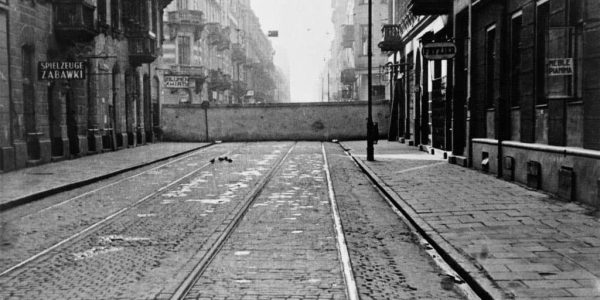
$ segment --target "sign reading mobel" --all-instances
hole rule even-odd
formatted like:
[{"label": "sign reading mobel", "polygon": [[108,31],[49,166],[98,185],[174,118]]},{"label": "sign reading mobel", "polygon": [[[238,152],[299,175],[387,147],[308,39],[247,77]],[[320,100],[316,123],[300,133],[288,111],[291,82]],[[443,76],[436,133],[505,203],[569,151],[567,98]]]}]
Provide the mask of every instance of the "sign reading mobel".
[{"label": "sign reading mobel", "polygon": [[38,62],[38,80],[81,80],[86,79],[86,62],[77,61],[73,62]]},{"label": "sign reading mobel", "polygon": [[456,54],[457,49],[454,43],[450,42],[432,42],[422,46],[422,49],[421,49],[423,57],[428,60],[446,60],[454,58]]}]

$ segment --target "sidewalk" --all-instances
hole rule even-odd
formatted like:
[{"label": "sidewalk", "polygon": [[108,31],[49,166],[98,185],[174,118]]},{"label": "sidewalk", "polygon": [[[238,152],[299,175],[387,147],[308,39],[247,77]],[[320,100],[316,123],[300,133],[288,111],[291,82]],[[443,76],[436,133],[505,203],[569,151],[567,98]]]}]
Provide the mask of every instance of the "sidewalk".
[{"label": "sidewalk", "polygon": [[375,147],[375,162],[366,161],[366,141],[342,143],[377,183],[399,204],[414,224],[420,228],[441,251],[451,265],[457,265],[477,283],[476,287],[494,299],[600,299],[600,219],[587,214],[591,210],[578,204],[558,201],[549,196],[479,172],[452,164],[412,147],[395,142],[380,141]]},{"label": "sidewalk", "polygon": [[0,211],[29,202],[63,191],[85,185],[159,161],[183,154],[210,145],[206,143],[158,143],[95,155],[28,168],[6,173],[0,174]]}]

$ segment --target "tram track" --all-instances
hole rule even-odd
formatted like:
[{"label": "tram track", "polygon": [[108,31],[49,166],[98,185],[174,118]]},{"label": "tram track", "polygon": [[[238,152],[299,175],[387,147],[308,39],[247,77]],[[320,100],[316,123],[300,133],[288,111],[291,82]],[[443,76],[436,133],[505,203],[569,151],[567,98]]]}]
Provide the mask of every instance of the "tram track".
[{"label": "tram track", "polygon": [[[160,188],[154,192],[126,206],[88,227],[42,251],[15,265],[5,270],[0,273],[0,278],[21,267],[60,247],[80,237],[90,233],[97,228],[118,216],[150,199],[181,182],[193,176],[211,164],[212,163],[208,162],[191,172],[183,176]],[[70,198],[66,200],[28,215],[21,217],[21,219],[32,216],[71,202],[86,196],[125,182],[140,176],[191,157],[203,152],[204,148],[197,151],[177,159],[137,174],[125,178],[85,193],[75,197]],[[233,151],[228,151],[218,156],[226,156]]]},{"label": "tram track", "polygon": [[235,229],[246,213],[248,209],[253,203],[256,198],[261,194],[263,189],[269,182],[276,172],[280,169],[282,164],[294,149],[295,143],[275,164],[269,171],[244,199],[241,205],[238,205],[239,209],[235,213],[235,215],[214,243],[210,247],[206,254],[195,267],[191,274],[189,275],[179,287],[170,299],[173,300],[180,300],[185,298],[188,294],[190,290],[197,282],[199,278],[206,269],[215,256],[221,248],[223,244]]},{"label": "tram track", "polygon": [[[117,235],[103,235],[99,232],[111,231],[114,223],[128,215],[137,216],[141,219],[151,219],[157,213],[149,213],[137,214],[138,211],[143,211],[160,204],[156,202],[162,198],[163,204],[167,203],[165,196],[175,194],[183,186],[188,186],[201,177],[211,172],[215,174],[216,169],[226,170],[233,169],[243,171],[239,174],[256,172],[252,165],[269,165],[267,174],[255,178],[260,178],[257,183],[253,183],[249,192],[245,192],[244,201],[234,206],[233,211],[222,221],[228,223],[227,228],[223,233],[221,226],[214,227],[209,233],[205,233],[207,239],[199,244],[213,244],[209,253],[202,260],[199,264],[200,268],[209,264],[214,254],[218,252],[219,246],[235,228],[238,221],[242,219],[253,199],[257,197],[263,188],[292,151],[295,145],[288,148],[284,155],[276,154],[281,148],[276,147],[267,149],[275,149],[275,153],[259,155],[252,153],[260,146],[244,144],[245,145],[216,155],[211,155],[212,158],[228,156],[253,157],[257,163],[251,163],[243,169],[227,162],[210,163],[206,155],[202,156],[207,162],[175,180],[140,199],[126,206],[53,245],[18,263],[0,273],[0,287],[32,269],[41,269],[36,262],[52,260],[58,255],[63,257],[70,252],[75,256],[80,265],[87,255],[106,255],[119,248],[101,246],[78,252],[70,249],[81,249],[80,246],[73,248],[75,244],[87,243],[86,240],[100,241],[101,244],[110,244],[116,242],[129,240],[130,245],[136,241],[145,241],[149,238],[135,238],[131,239]],[[37,213],[44,214],[53,209],[57,210],[69,206],[82,197],[74,197],[75,199],[70,199],[47,208]],[[158,239],[149,243],[155,247],[178,247],[180,242],[168,242]],[[247,174],[236,177],[232,175],[225,175],[218,181],[223,184],[214,183],[220,187],[222,184],[229,185],[240,176],[247,178]],[[132,178],[139,182],[141,174],[137,174],[109,185],[114,186],[118,183],[125,183]],[[146,171],[146,173],[155,171],[165,164]],[[195,255],[189,262],[197,261],[199,255]],[[245,165],[242,158],[238,158],[238,163]],[[192,154],[177,160],[181,161],[192,156]],[[203,253],[204,247],[195,251]],[[193,280],[193,273],[186,281]],[[265,170],[268,168],[260,167],[257,170]],[[270,159],[277,157],[275,163]],[[93,190],[97,191],[109,186]],[[187,200],[191,201],[205,201],[203,200]],[[74,261],[67,256],[68,261]],[[49,275],[49,270],[44,272]],[[199,177],[200,173],[205,174]]]}]

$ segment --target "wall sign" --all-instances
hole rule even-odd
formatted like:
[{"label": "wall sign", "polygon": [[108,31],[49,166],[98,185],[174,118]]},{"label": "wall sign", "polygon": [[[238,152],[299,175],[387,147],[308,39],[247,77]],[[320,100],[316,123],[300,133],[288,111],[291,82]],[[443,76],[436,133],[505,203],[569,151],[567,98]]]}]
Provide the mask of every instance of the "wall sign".
[{"label": "wall sign", "polygon": [[63,80],[67,79],[72,80],[81,80],[86,79],[86,62],[77,61],[75,62],[38,62],[38,80]]},{"label": "wall sign", "polygon": [[425,59],[430,60],[446,60],[454,58],[457,50],[455,44],[451,42],[432,42],[427,44],[423,45],[422,50],[422,54]]},{"label": "wall sign", "polygon": [[551,58],[548,62],[548,76],[562,76],[573,75],[574,71],[573,60],[572,58]]}]

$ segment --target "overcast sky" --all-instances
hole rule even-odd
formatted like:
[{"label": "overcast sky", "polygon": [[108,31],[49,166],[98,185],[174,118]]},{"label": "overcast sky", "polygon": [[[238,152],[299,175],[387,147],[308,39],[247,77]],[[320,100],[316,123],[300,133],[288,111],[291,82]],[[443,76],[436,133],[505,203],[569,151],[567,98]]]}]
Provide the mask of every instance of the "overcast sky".
[{"label": "overcast sky", "polygon": [[321,97],[319,91],[321,87],[319,81],[319,75],[325,65],[325,58],[329,58],[329,52],[334,31],[331,20],[332,14],[330,0],[251,0],[251,6],[260,20],[262,31],[279,30],[279,37],[270,38],[276,51],[275,60],[276,65],[282,60],[282,52],[286,52],[291,71],[291,97],[293,102],[303,102],[320,101]]}]

